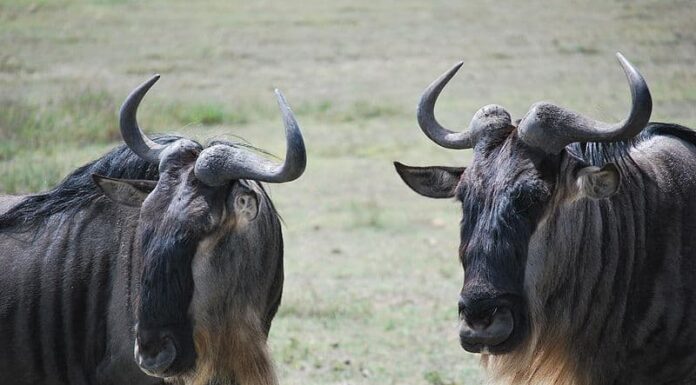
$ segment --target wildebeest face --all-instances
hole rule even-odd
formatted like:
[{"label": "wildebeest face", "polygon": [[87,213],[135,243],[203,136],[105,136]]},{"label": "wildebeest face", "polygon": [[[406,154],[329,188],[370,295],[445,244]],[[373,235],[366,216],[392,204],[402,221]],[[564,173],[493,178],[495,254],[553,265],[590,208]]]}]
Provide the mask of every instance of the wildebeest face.
[{"label": "wildebeest face", "polygon": [[[414,191],[431,198],[456,198],[462,205],[459,255],[465,274],[459,302],[459,312],[461,321],[460,338],[462,346],[469,352],[504,353],[513,349],[524,340],[529,331],[529,318],[524,287],[527,252],[531,237],[537,225],[557,201],[580,197],[603,198],[614,193],[618,187],[618,172],[612,164],[604,168],[586,167],[571,156],[546,155],[528,146],[519,140],[513,125],[479,141],[472,164],[467,168],[431,167],[411,167],[396,163],[397,172]],[[567,174],[558,174],[562,167]]]},{"label": "wildebeest face", "polygon": [[[204,327],[214,318],[217,324],[229,328],[243,328],[229,319],[238,309],[229,309],[228,297],[233,297],[237,303],[248,304],[249,319],[259,320],[254,334],[245,330],[237,334],[254,335],[253,340],[235,341],[237,350],[258,353],[230,359],[242,359],[247,366],[271,368],[263,348],[267,331],[278,304],[282,282],[282,238],[275,214],[267,197],[257,182],[282,183],[296,179],[303,173],[306,162],[304,143],[299,127],[283,96],[276,90],[286,132],[286,160],[279,165],[269,161],[241,145],[217,142],[205,148],[190,140],[184,138],[168,143],[153,142],[140,130],[135,117],[140,100],[159,77],[155,76],[134,90],[122,106],[120,117],[121,134],[129,148],[143,159],[159,167],[159,181],[119,180],[94,175],[95,181],[106,195],[118,203],[139,208],[136,253],[140,258],[140,284],[135,305],[135,359],[140,368],[149,375],[166,378],[177,377],[187,383],[194,377],[244,378],[232,365],[208,366],[200,373],[199,368],[207,360],[197,358],[201,332],[212,332]],[[252,260],[244,273],[255,279],[247,285],[253,289],[235,293],[226,286],[230,279],[220,274],[235,272],[237,280],[251,279],[238,271],[240,256],[252,259],[264,251],[269,261]],[[265,211],[264,220],[258,219],[261,202]],[[199,280],[214,277],[216,286]],[[267,379],[275,377],[270,369],[263,372]],[[272,298],[276,302],[269,304],[258,298]],[[222,333],[235,335],[228,330],[213,330]],[[202,256],[208,257],[206,263],[200,263]],[[238,258],[227,258],[234,253]]]},{"label": "wildebeest face", "polygon": [[208,186],[197,179],[194,172],[195,161],[201,150],[200,146],[188,140],[182,139],[169,146],[160,163],[160,181],[122,181],[98,177],[94,177],[107,196],[123,204],[140,207],[140,215],[138,228],[142,258],[139,300],[136,307],[136,331],[135,354],[139,366],[148,374],[163,377],[176,376],[193,368],[196,356],[193,343],[193,328],[188,312],[194,285],[191,269],[192,261],[201,242],[210,239],[221,240],[226,233],[234,231],[235,222],[241,219],[252,220],[256,217],[258,198],[253,190],[246,188],[243,181],[235,181],[219,186]]},{"label": "wildebeest face", "polygon": [[528,335],[533,317],[527,305],[528,296],[525,289],[528,250],[535,230],[542,220],[553,214],[555,206],[579,198],[603,199],[619,190],[619,168],[609,163],[600,168],[586,165],[565,146],[573,142],[608,141],[632,137],[646,126],[650,114],[651,99],[643,78],[620,54],[619,59],[629,80],[634,104],[629,117],[617,125],[598,122],[549,103],[536,103],[520,122],[513,124],[507,111],[496,105],[488,105],[476,112],[467,131],[458,133],[445,129],[434,117],[434,106],[439,94],[461,65],[457,65],[430,85],[423,94],[418,110],[418,122],[426,135],[441,146],[454,149],[474,149],[473,163],[468,169],[447,167],[410,167],[395,162],[397,171],[408,186],[420,194],[435,198],[455,197],[462,203],[460,258],[466,272],[459,302],[461,345],[470,352],[506,353],[517,347]]},{"label": "wildebeest face", "polygon": [[501,353],[511,350],[525,337],[528,330],[528,319],[523,286],[528,243],[535,226],[550,198],[554,183],[551,165],[509,134],[515,127],[509,126],[497,140],[479,148],[470,167],[460,169],[436,167],[424,168],[414,168],[397,164],[397,170],[406,183],[417,192],[428,197],[455,197],[462,205],[459,254],[465,273],[464,283],[459,302],[459,311],[461,322],[460,337],[462,345],[468,351],[479,352],[485,349],[493,353]]}]

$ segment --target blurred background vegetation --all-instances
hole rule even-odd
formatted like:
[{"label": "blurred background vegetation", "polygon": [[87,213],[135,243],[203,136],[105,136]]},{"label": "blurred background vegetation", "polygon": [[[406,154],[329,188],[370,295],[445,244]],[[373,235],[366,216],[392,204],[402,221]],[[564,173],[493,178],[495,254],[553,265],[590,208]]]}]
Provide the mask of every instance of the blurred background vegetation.
[{"label": "blurred background vegetation", "polygon": [[440,149],[422,134],[415,123],[415,106],[423,88],[453,64],[464,59],[464,67],[443,94],[438,106],[439,120],[452,129],[463,129],[477,108],[490,103],[500,103],[519,119],[535,101],[550,100],[603,120],[620,120],[628,110],[629,92],[613,53],[620,50],[641,70],[651,87],[654,101],[653,120],[696,126],[696,7],[692,1],[653,0],[560,2],[367,0],[345,1],[258,1],[0,0],[0,193],[26,193],[49,189],[76,167],[103,154],[120,141],[115,113],[129,91],[156,71],[163,77],[143,102],[139,120],[148,133],[176,133],[202,140],[239,137],[282,156],[284,143],[282,126],[272,91],[275,86],[283,90],[303,127],[310,157],[306,174],[296,182],[269,188],[286,224],[286,286],[283,303],[269,340],[283,384],[479,384],[483,380],[475,357],[458,347],[456,301],[463,275],[457,257],[459,208],[454,202],[421,199],[405,187],[393,171],[393,159],[416,165],[466,165],[470,152]]}]

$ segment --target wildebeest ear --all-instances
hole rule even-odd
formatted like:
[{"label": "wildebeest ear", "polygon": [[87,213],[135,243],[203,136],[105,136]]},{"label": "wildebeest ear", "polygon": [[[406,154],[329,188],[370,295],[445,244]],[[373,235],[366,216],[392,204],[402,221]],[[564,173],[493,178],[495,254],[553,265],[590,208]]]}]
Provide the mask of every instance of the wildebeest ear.
[{"label": "wildebeest ear", "polygon": [[397,172],[405,183],[414,191],[424,196],[432,198],[449,198],[454,197],[456,188],[465,169],[463,168],[436,166],[426,167],[417,167],[407,166],[398,162],[393,162]]},{"label": "wildebeest ear", "polygon": [[247,221],[252,221],[257,217],[259,210],[259,198],[257,192],[250,186],[246,185],[246,182],[240,181],[233,187],[231,196],[232,200],[232,207],[236,216],[244,219]]},{"label": "wildebeest ear", "polygon": [[585,167],[579,170],[577,176],[577,185],[581,194],[591,198],[598,199],[607,198],[617,192],[620,184],[620,173],[616,165],[612,163],[608,163],[601,168],[593,166]]},{"label": "wildebeest ear", "polygon": [[133,207],[140,207],[147,196],[157,185],[157,181],[147,180],[139,180],[117,179],[99,175],[94,173],[92,177],[95,183],[106,196],[117,203]]}]

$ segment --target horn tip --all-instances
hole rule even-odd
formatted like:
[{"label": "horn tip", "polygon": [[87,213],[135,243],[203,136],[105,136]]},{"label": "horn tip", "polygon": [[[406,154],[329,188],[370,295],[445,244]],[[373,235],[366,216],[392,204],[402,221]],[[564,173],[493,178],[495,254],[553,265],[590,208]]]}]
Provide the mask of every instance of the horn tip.
[{"label": "horn tip", "polygon": [[463,65],[464,63],[463,61],[459,61],[449,70],[444,74],[443,74],[441,79],[445,79],[448,81],[458,72]]},{"label": "horn tip", "polygon": [[627,71],[630,70],[635,71],[635,68],[631,62],[620,52],[616,52],[616,57],[619,62],[619,63],[623,69]]},{"label": "horn tip", "polygon": [[289,106],[284,96],[280,90],[276,88],[274,91],[277,101],[279,105],[282,109],[289,109]]},{"label": "horn tip", "polygon": [[642,79],[642,75],[638,71],[631,62],[629,62],[621,52],[617,52],[616,57],[620,65],[629,79]]},{"label": "horn tip", "polygon": [[615,54],[616,58],[620,61],[619,62],[623,64],[623,63],[628,61],[622,53],[617,51]]}]

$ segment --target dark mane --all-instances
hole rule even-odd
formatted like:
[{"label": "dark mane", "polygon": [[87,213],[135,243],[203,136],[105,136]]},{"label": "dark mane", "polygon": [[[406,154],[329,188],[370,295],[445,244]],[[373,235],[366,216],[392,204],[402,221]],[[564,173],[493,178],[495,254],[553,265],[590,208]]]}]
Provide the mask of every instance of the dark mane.
[{"label": "dark mane", "polygon": [[[120,145],[102,157],[79,168],[67,176],[58,186],[46,192],[29,195],[20,203],[0,216],[0,232],[6,231],[10,229],[27,230],[39,225],[52,215],[59,213],[73,213],[86,206],[102,195],[92,179],[92,174],[98,174],[115,178],[132,179],[145,179],[154,180],[158,179],[158,165],[152,164],[143,160],[135,154],[125,145]],[[154,139],[157,143],[167,144],[180,138],[176,136],[161,136]]]},{"label": "dark mane", "polygon": [[[5,213],[0,215],[0,232],[29,230],[40,225],[52,215],[60,213],[73,214],[102,196],[101,192],[92,180],[92,175],[97,174],[114,178],[125,179],[137,179],[158,180],[158,165],[146,162],[136,155],[125,144],[117,147],[100,158],[81,167],[69,174],[58,186],[46,192],[29,195],[21,202]],[[218,144],[233,146],[240,146],[269,155],[267,152],[246,143],[239,143],[220,140],[210,142],[208,146]],[[156,143],[167,144],[182,138],[180,136],[167,135],[153,138]],[[274,206],[263,185],[259,184],[272,215],[280,218]]]},{"label": "dark mane", "polygon": [[636,137],[630,140],[620,142],[600,143],[573,143],[565,148],[574,156],[592,165],[601,167],[608,162],[624,161],[629,159],[629,151],[636,145],[646,140],[658,135],[663,135],[672,136],[696,146],[696,132],[687,127],[675,124],[657,123],[649,123],[647,127]]}]

